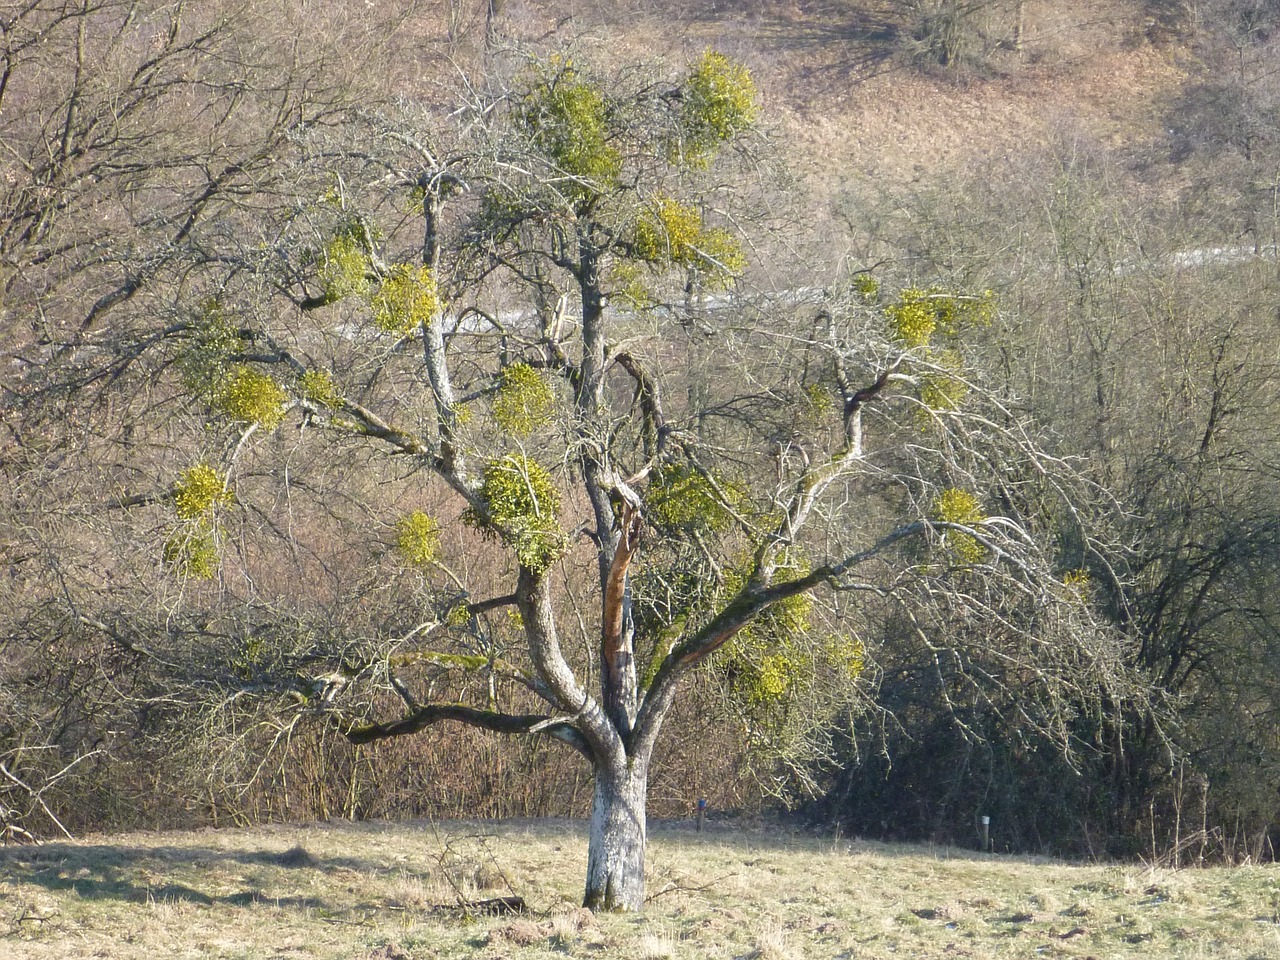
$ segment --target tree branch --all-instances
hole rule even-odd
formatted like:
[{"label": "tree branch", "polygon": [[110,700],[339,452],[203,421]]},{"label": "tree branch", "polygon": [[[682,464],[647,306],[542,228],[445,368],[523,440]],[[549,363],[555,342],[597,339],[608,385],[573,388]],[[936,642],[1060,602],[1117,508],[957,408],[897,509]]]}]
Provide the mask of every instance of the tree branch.
[{"label": "tree branch", "polygon": [[631,748],[634,756],[647,755],[651,751],[664,718],[674,698],[679,681],[691,668],[704,661],[770,606],[788,598],[807,593],[824,583],[833,583],[860,564],[876,556],[899,541],[922,532],[931,526],[925,521],[917,521],[894,530],[867,549],[851,555],[836,563],[816,568],[807,575],[783,582],[762,587],[749,584],[718,614],[693,636],[674,646],[659,669],[639,708]]},{"label": "tree branch", "polygon": [[628,352],[623,351],[616,355],[615,360],[632,378],[636,384],[636,396],[640,404],[644,419],[643,443],[646,461],[653,461],[661,454],[668,430],[662,407],[661,391],[658,383],[642,365]]},{"label": "tree branch", "polygon": [[462,704],[426,704],[398,720],[383,724],[378,723],[341,727],[343,735],[352,743],[358,745],[413,734],[442,721],[452,721],[503,734],[545,734],[571,746],[589,759],[594,759],[590,749],[581,733],[571,725],[572,717],[550,717],[538,715],[512,715],[479,709]]},{"label": "tree branch", "polygon": [[555,625],[549,585],[545,577],[538,577],[522,565],[520,569],[517,593],[531,660],[537,673],[559,708],[574,715],[574,722],[591,746],[594,759],[620,755],[623,746],[622,740],[601,707],[579,684],[561,650]]}]

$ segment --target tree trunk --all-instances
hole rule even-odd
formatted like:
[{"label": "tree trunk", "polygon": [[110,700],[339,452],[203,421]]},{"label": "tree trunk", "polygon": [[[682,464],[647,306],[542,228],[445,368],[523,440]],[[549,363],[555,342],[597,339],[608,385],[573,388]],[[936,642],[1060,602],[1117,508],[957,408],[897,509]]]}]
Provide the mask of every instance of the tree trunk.
[{"label": "tree trunk", "polygon": [[647,764],[624,758],[618,765],[604,762],[597,764],[590,831],[586,887],[584,906],[594,911],[640,911],[644,903],[644,862],[646,835]]}]

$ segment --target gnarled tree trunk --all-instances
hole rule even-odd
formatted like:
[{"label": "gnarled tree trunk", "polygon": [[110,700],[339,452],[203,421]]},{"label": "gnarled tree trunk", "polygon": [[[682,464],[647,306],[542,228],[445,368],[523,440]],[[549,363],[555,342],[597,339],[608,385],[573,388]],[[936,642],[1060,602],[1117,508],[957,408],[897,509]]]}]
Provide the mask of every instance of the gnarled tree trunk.
[{"label": "gnarled tree trunk", "polygon": [[594,911],[639,911],[644,905],[644,862],[646,838],[647,761],[621,757],[617,762],[597,762],[590,829],[586,886],[584,906]]}]

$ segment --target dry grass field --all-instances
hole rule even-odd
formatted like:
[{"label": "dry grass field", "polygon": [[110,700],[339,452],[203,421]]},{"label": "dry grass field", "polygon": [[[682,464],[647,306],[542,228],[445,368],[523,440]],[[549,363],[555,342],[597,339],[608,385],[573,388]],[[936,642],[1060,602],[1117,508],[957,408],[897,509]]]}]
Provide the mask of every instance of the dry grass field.
[{"label": "dry grass field", "polygon": [[[144,833],[0,850],[0,957],[355,958],[362,960],[597,958],[604,960],[849,958],[1251,958],[1280,957],[1280,873],[1274,867],[1169,870],[982,855],[958,850],[814,838],[785,831],[712,824],[700,835],[685,824],[655,826],[649,857],[651,903],[643,915],[594,917],[576,906],[585,856],[585,824],[574,821],[511,821],[478,823],[330,823],[188,833]],[[528,903],[526,915],[488,915],[461,905],[516,894]]]}]

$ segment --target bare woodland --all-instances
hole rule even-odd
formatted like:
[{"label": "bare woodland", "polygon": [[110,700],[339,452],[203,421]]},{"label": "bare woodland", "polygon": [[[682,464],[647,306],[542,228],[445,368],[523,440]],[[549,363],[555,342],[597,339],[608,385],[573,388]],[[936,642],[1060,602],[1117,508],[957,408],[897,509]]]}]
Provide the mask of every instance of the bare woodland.
[{"label": "bare woodland", "polygon": [[[820,190],[796,175],[750,50],[623,56],[604,7],[559,21],[553,5],[403,3],[374,14],[332,5],[30,0],[0,13],[0,321],[3,331],[0,815],[13,841],[130,825],[413,815],[549,813],[592,816],[585,903],[595,909],[641,908],[646,815],[680,816],[698,795],[740,810],[779,802],[855,831],[971,841],[975,816],[994,813],[1011,848],[1207,857],[1268,857],[1280,747],[1275,741],[1276,353],[1275,87],[1265,65],[1280,17],[1271,3],[1133,4],[1134,43],[1173,45],[1195,63],[1160,119],[1167,140],[1127,152],[1078,136],[908,184],[854,171]],[[1029,67],[1038,7],[1032,4],[831,4],[825,15],[890,68],[972,85]]]}]

